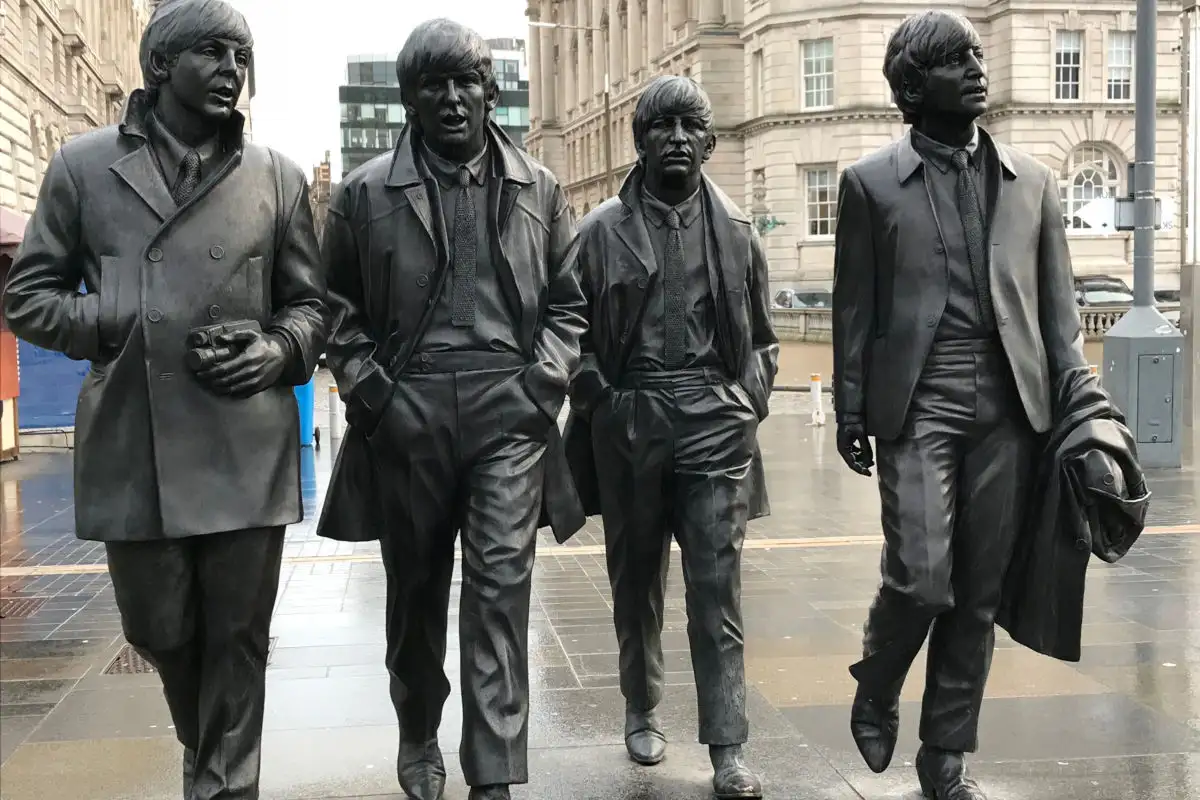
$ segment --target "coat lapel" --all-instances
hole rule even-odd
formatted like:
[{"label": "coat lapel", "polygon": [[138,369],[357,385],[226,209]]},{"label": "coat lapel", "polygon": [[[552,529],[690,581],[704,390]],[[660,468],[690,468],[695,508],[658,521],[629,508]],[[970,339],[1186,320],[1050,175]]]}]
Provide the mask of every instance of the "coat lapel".
[{"label": "coat lapel", "polygon": [[111,165],[110,170],[119,177],[151,208],[161,221],[165,221],[177,212],[177,207],[151,152],[149,144],[143,140],[143,144]]},{"label": "coat lapel", "polygon": [[508,257],[504,242],[507,226],[520,189],[519,185],[493,173],[488,180],[488,210],[487,223],[489,227],[489,238],[492,244],[492,257],[506,304],[514,319],[520,319],[523,306],[520,296],[520,289],[516,274]]}]

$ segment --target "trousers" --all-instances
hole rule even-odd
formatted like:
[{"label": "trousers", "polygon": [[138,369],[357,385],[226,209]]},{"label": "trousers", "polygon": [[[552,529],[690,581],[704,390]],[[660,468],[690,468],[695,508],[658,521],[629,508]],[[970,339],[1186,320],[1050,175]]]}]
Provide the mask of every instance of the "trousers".
[{"label": "trousers", "polygon": [[126,639],[159,674],[177,736],[184,747],[184,800],[258,800],[270,622],[277,594],[284,541],[283,526],[210,534],[182,539],[106,543],[107,562]]},{"label": "trousers", "polygon": [[387,529],[380,536],[387,581],[386,658],[391,694],[403,741],[420,744],[436,737],[450,685],[444,670],[450,593],[456,539],[461,533],[462,573],[459,620],[463,721],[460,761],[468,785],[527,783],[528,671],[527,644],[531,586],[548,429],[554,423],[526,394],[521,367],[401,375],[380,427],[368,440],[379,465]]},{"label": "trousers", "polygon": [[978,720],[994,647],[994,622],[1005,574],[1026,509],[1037,444],[1004,354],[989,340],[937,342],[919,379],[902,434],[894,440],[875,442],[885,544],[881,559],[882,580],[864,628],[863,657],[850,672],[875,697],[894,697],[899,693],[908,670],[928,636],[930,642],[919,735],[926,745],[957,752],[974,752],[978,746]]},{"label": "trousers", "polygon": [[711,745],[741,744],[748,740],[740,575],[741,553],[749,511],[746,481],[752,459],[758,420],[743,389],[727,380],[693,382],[671,378],[672,373],[658,373],[660,379],[641,378],[637,388],[615,390],[592,411],[592,433],[620,663],[620,686],[628,705],[639,712],[655,708],[663,697],[664,673],[661,638],[671,539],[678,541],[682,556],[689,639],[697,696],[700,743]]}]

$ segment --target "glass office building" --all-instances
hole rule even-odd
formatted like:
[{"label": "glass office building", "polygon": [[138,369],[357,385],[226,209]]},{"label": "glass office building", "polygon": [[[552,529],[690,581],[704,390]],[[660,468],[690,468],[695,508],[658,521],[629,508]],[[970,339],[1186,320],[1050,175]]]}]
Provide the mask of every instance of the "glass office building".
[{"label": "glass office building", "polygon": [[[396,54],[356,54],[347,59],[345,85],[340,87],[342,177],[378,155],[394,148],[405,122],[405,110],[402,104],[396,71]],[[524,39],[494,39],[487,42],[492,49],[494,69],[500,90],[500,100],[493,116],[517,145],[523,147],[523,139],[529,128],[529,83]]]}]

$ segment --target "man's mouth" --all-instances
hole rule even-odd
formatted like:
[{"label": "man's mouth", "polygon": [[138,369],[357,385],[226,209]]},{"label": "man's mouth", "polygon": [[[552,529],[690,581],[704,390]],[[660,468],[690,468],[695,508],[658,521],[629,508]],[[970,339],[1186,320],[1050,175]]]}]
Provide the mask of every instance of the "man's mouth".
[{"label": "man's mouth", "polygon": [[977,85],[977,86],[970,87],[964,90],[963,95],[966,97],[986,97],[987,93],[986,87]]},{"label": "man's mouth", "polygon": [[210,91],[211,94],[228,102],[232,102],[235,96],[234,88],[228,87],[220,87]]},{"label": "man's mouth", "polygon": [[452,112],[441,115],[441,121],[443,125],[448,128],[456,128],[465,125],[467,121],[467,117],[462,114]]},{"label": "man's mouth", "polygon": [[678,163],[687,164],[692,160],[688,154],[679,152],[674,152],[666,155],[663,159],[664,163]]}]

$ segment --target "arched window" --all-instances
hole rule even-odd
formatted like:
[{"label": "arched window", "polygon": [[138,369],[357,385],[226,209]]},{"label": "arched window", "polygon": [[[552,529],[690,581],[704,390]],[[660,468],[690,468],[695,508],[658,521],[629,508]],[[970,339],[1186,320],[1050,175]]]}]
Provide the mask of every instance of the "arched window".
[{"label": "arched window", "polygon": [[1102,198],[1119,196],[1121,189],[1122,174],[1120,165],[1107,149],[1095,144],[1083,144],[1072,151],[1060,180],[1060,194],[1063,208],[1064,224],[1068,231],[1091,231],[1091,226],[1078,216],[1079,210],[1093,201]]}]

